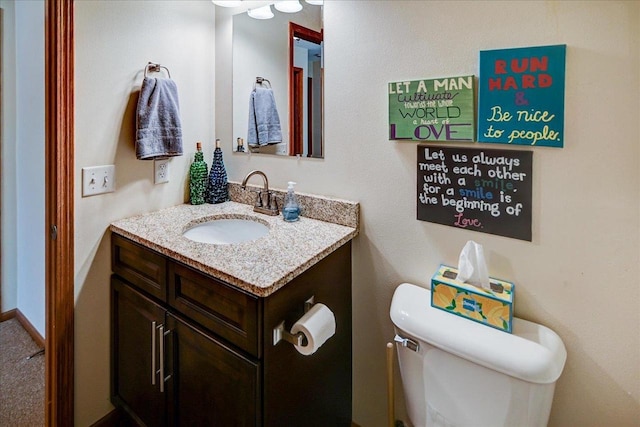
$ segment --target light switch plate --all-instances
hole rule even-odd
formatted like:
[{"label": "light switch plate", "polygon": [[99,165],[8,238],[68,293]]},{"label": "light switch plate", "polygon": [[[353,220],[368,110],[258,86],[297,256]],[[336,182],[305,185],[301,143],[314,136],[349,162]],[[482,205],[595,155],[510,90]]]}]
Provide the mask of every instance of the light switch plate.
[{"label": "light switch plate", "polygon": [[115,192],[115,165],[105,165],[101,166],[87,167],[82,168],[82,197],[84,197],[111,192]]}]

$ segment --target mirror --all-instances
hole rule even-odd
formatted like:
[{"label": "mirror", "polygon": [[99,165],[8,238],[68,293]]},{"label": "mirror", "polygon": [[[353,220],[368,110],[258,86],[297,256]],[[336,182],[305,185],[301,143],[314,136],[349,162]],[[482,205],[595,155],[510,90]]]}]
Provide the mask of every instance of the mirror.
[{"label": "mirror", "polygon": [[273,10],[274,18],[266,20],[253,19],[243,12],[233,16],[233,43],[232,48],[233,64],[233,151],[319,158],[323,158],[323,55],[322,32],[322,7],[311,5],[305,2],[302,10],[296,13],[283,13]]}]

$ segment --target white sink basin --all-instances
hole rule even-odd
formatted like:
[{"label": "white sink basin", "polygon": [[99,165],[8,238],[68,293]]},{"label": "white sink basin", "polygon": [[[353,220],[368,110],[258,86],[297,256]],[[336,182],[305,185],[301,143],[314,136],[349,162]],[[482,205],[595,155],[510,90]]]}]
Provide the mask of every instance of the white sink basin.
[{"label": "white sink basin", "polygon": [[269,234],[269,227],[262,223],[251,219],[239,218],[225,218],[223,219],[217,219],[195,225],[188,228],[183,232],[183,236],[189,239],[197,242],[215,244],[232,244],[252,241]]}]

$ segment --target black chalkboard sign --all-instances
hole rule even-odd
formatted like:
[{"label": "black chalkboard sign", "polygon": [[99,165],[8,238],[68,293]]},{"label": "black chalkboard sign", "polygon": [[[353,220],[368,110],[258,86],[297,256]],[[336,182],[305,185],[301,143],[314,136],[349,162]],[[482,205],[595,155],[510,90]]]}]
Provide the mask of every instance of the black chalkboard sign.
[{"label": "black chalkboard sign", "polygon": [[439,146],[418,145],[417,168],[417,219],[465,229],[531,241],[532,159],[533,155],[532,151],[491,149],[454,148]]}]

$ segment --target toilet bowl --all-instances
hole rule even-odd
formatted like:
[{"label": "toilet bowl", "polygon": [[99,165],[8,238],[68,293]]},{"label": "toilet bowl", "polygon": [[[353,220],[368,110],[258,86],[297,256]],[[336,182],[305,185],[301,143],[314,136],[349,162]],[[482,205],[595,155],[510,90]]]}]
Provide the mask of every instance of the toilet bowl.
[{"label": "toilet bowl", "polygon": [[559,336],[547,327],[514,317],[512,334],[488,327],[431,307],[429,290],[404,282],[394,292],[390,313],[396,332],[396,346],[408,414],[414,427],[448,427],[547,426],[556,382],[562,372],[566,358],[566,350]]}]

